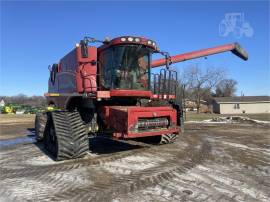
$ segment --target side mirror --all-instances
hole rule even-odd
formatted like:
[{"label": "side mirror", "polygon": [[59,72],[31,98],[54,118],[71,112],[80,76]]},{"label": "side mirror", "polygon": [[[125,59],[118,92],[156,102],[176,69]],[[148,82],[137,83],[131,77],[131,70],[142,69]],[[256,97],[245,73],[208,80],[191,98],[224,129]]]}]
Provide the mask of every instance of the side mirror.
[{"label": "side mirror", "polygon": [[166,54],[166,69],[169,69],[170,65],[169,59]]},{"label": "side mirror", "polygon": [[164,52],[166,63],[166,69],[169,69],[171,63],[171,59],[169,53],[168,52]]},{"label": "side mirror", "polygon": [[88,44],[85,40],[81,40],[80,42],[81,50],[81,54],[83,58],[87,58],[88,56]]},{"label": "side mirror", "polygon": [[48,69],[51,73],[52,71],[52,66],[50,65],[49,64]]},{"label": "side mirror", "polygon": [[159,53],[165,57],[165,61],[166,69],[169,69],[171,64],[172,64],[171,59],[171,58],[168,52],[164,51],[159,51]]}]

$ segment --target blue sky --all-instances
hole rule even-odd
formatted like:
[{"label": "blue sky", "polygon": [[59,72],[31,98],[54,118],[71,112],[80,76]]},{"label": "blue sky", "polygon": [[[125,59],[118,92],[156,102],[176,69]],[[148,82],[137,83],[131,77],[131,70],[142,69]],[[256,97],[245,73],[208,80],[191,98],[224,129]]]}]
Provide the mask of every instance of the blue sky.
[{"label": "blue sky", "polygon": [[[20,93],[31,95],[41,95],[47,91],[47,82],[49,74],[48,65],[57,61],[74,47],[75,43],[87,35],[100,39],[108,36],[112,38],[123,35],[136,35],[148,37],[156,41],[160,49],[169,51],[171,55],[238,41],[248,52],[251,58],[246,62],[236,57],[230,53],[226,53],[212,56],[207,59],[198,59],[172,65],[181,71],[190,64],[198,64],[202,67],[211,66],[226,68],[227,76],[238,81],[238,95],[242,92],[246,95],[270,95],[269,28],[269,1],[253,1],[201,2],[195,1],[147,2],[143,1],[133,2],[100,2],[1,2],[1,80],[0,95],[14,95]],[[231,34],[226,37],[219,36],[219,24],[224,17],[226,13],[244,13],[246,22],[249,22],[254,31],[253,37],[243,37],[238,39]]]}]

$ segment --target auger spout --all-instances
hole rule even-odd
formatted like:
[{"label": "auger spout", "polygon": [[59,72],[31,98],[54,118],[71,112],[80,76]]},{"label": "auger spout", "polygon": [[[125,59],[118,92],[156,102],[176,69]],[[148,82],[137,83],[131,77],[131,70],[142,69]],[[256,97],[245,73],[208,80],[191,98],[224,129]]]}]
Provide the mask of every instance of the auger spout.
[{"label": "auger spout", "polygon": [[[239,57],[244,60],[248,60],[248,55],[246,51],[237,43],[231,43],[233,44],[228,44],[214,47],[200,50],[190,52],[176,55],[170,57],[170,62],[171,64],[180,62],[193,59],[207,56],[225,52],[230,51]],[[153,61],[152,60],[151,66],[152,68],[162,66],[166,64],[166,59],[158,59]]]}]

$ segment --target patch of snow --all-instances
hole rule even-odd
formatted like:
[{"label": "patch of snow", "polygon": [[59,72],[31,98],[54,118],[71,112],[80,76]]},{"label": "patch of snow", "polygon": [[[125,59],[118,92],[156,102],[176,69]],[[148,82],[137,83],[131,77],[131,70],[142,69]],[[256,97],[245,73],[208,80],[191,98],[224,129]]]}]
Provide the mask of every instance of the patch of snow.
[{"label": "patch of snow", "polygon": [[3,202],[10,202],[11,200],[5,197],[1,196],[0,197],[0,201]]},{"label": "patch of snow", "polygon": [[266,155],[270,155],[270,149],[265,149],[259,148],[249,147],[245,145],[236,143],[229,142],[223,141],[222,140],[222,144],[228,145],[234,147],[240,148],[246,150],[248,150],[260,152]]},{"label": "patch of snow", "polygon": [[36,157],[26,160],[24,163],[31,165],[44,165],[57,164],[57,162],[53,160],[46,155],[44,155]]},{"label": "patch of snow", "polygon": [[233,123],[245,122],[252,123],[259,123],[270,124],[270,121],[264,121],[253,119],[243,116],[230,116],[226,117],[218,117],[211,119],[204,120],[200,121],[186,121],[186,123],[210,123],[216,124]]},{"label": "patch of snow", "polygon": [[133,171],[137,171],[142,170],[156,166],[159,163],[164,161],[166,160],[159,157],[153,156],[139,156],[135,155],[137,156],[129,156],[122,159],[111,162],[106,163],[101,167],[107,171],[108,171],[112,173],[116,173],[125,175],[129,174]]},{"label": "patch of snow", "polygon": [[[235,179],[226,177],[229,175],[225,173],[232,170],[229,167],[220,165],[218,170],[216,167],[212,167],[207,168],[204,166],[198,166],[195,168],[202,168],[202,169],[206,175],[207,176],[216,180],[238,191],[251,196],[252,197],[256,199],[258,199],[262,201],[267,201],[267,195],[259,190],[254,188],[242,181]],[[227,193],[226,192],[229,190],[225,189],[218,188],[219,191]],[[201,173],[200,169],[198,172]],[[231,195],[229,192],[228,194],[231,196]]]},{"label": "patch of snow", "polygon": [[260,191],[253,188],[254,187],[249,187],[246,183],[238,181],[239,180],[231,179],[225,179],[224,177],[218,176],[212,172],[213,173],[207,173],[207,175],[214,179],[219,181],[226,185],[230,186],[238,190],[239,191],[244,193],[256,199],[259,199],[266,202],[268,198],[264,193]]},{"label": "patch of snow", "polygon": [[90,181],[89,170],[86,168],[79,168],[68,171],[62,171],[55,174],[50,174],[47,176],[54,178],[54,180],[61,181],[63,181],[63,183],[73,183],[77,185],[92,185],[93,183],[94,182]]},{"label": "patch of snow", "polygon": [[202,165],[198,165],[197,167],[199,170],[206,171],[210,171],[211,169],[206,167]]},{"label": "patch of snow", "polygon": [[5,182],[5,188],[8,188],[10,194],[14,196],[22,201],[40,201],[40,198],[37,196],[40,196],[43,191],[44,193],[45,189],[47,193],[51,193],[52,194],[57,192],[59,190],[50,184],[44,183],[40,181],[35,180],[31,180],[28,178],[19,178],[21,179],[16,179],[15,178],[16,182],[15,184],[14,179],[6,179]]}]

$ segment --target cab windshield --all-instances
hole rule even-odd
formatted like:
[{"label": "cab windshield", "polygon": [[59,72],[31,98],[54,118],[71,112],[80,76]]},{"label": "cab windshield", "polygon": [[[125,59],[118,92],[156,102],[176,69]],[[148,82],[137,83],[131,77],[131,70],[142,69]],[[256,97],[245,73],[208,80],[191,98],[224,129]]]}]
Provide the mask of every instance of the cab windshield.
[{"label": "cab windshield", "polygon": [[150,50],[140,45],[124,45],[120,46],[116,46],[106,50],[101,53],[99,58],[100,64],[101,83],[104,88],[109,89],[130,89],[145,90],[149,90],[150,66]]}]

